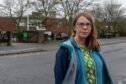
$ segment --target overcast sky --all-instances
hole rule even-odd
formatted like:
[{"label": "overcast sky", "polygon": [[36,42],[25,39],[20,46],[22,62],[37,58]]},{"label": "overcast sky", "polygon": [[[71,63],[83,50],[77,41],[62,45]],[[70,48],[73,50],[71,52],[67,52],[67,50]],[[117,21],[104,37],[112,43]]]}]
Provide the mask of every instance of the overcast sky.
[{"label": "overcast sky", "polygon": [[[123,4],[122,5],[122,7],[126,8],[126,0],[111,0],[114,1],[117,3]],[[102,2],[102,3],[106,1],[111,1],[109,0],[98,0]]]},{"label": "overcast sky", "polygon": [[118,3],[121,3],[123,7],[125,7],[126,9],[126,0],[118,0]]},{"label": "overcast sky", "polygon": [[[122,6],[126,8],[126,0],[113,0],[115,1],[122,4]],[[97,0],[102,2],[107,1],[111,1],[109,0]],[[2,1],[4,0],[0,0],[0,4]],[[32,1],[37,1],[35,0],[29,0]]]},{"label": "overcast sky", "polygon": [[[122,7],[126,8],[126,0],[111,0],[114,1],[118,3],[121,3],[122,5]],[[100,1],[101,5],[104,1],[111,1],[109,0],[97,0]],[[5,0],[0,0],[0,3],[3,1]],[[32,1],[38,1],[36,0],[29,0]]]},{"label": "overcast sky", "polygon": [[122,4],[122,6],[126,8],[126,0],[119,0],[118,2]]}]

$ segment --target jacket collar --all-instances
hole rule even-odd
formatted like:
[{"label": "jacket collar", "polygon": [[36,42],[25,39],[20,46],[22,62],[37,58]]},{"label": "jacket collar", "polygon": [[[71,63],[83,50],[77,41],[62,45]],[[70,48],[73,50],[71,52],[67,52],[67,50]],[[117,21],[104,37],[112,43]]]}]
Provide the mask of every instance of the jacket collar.
[{"label": "jacket collar", "polygon": [[[70,40],[71,44],[76,48],[79,48],[80,49],[75,41],[73,37],[71,37]],[[91,48],[90,50],[91,54],[93,51]]]},{"label": "jacket collar", "polygon": [[79,48],[73,37],[71,37],[70,40],[71,44],[76,48]]}]

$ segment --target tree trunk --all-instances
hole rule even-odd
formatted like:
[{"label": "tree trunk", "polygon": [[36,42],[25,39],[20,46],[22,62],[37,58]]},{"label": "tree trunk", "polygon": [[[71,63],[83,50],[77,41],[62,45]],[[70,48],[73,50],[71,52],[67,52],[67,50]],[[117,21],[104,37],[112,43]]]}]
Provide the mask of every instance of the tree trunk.
[{"label": "tree trunk", "polygon": [[8,40],[7,41],[7,46],[11,46],[12,44],[12,33],[13,32],[9,31],[7,33]]},{"label": "tree trunk", "polygon": [[69,24],[68,33],[68,37],[72,36],[71,35],[72,27],[72,17],[70,17],[69,20]]}]

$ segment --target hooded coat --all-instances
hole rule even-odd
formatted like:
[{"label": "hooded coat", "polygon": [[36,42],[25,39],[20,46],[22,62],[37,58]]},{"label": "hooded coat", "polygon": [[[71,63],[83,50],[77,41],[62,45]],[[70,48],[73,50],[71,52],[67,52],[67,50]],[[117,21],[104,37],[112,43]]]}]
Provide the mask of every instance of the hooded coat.
[{"label": "hooded coat", "polygon": [[[78,47],[76,43],[73,39],[74,38],[70,38],[70,39],[60,44],[60,47],[56,54],[56,58],[54,70],[55,80],[55,84],[86,84],[86,75],[84,63],[82,56],[82,54],[79,47]],[[90,53],[94,60],[96,65],[95,71],[96,79],[96,84],[114,84],[108,68],[106,63],[100,52],[100,50],[94,50],[90,49]]]}]

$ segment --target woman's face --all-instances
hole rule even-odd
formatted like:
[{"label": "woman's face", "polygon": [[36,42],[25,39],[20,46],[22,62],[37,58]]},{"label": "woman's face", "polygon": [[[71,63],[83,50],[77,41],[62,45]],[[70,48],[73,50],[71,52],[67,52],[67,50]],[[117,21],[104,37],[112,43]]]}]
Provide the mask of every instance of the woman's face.
[{"label": "woman's face", "polygon": [[91,23],[88,19],[83,16],[80,16],[77,21],[75,26],[74,31],[76,31],[76,33],[75,38],[76,36],[82,38],[86,38],[90,35],[91,31]]}]

